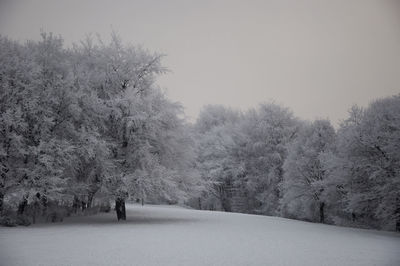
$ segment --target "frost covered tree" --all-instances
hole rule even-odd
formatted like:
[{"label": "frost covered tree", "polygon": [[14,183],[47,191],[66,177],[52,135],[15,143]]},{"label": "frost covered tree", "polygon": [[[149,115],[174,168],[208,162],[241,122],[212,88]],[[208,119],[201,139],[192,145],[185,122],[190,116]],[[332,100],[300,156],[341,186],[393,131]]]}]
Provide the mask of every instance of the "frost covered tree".
[{"label": "frost covered tree", "polygon": [[18,198],[12,202],[19,202],[18,212],[22,215],[28,202],[40,201],[46,205],[47,200],[59,198],[66,186],[66,181],[70,178],[67,174],[71,169],[74,145],[72,140],[79,134],[73,124],[77,114],[75,107],[75,97],[71,88],[72,81],[69,74],[68,66],[65,62],[66,51],[62,49],[62,38],[42,33],[42,41],[36,43],[30,42],[23,46],[2,38],[1,74],[2,128],[2,182],[8,189],[13,191],[12,196]]},{"label": "frost covered tree", "polygon": [[326,203],[323,194],[325,190],[326,169],[324,168],[322,156],[330,150],[335,140],[335,131],[328,120],[317,120],[310,124],[304,125],[293,142],[288,145],[288,155],[283,166],[284,174],[281,186],[282,199],[281,200],[281,211],[284,216],[294,217],[300,219],[305,219],[324,223],[326,219],[325,209]]},{"label": "frost covered tree", "polygon": [[231,150],[236,146],[231,134],[235,131],[234,127],[239,121],[241,114],[231,109],[216,105],[209,105],[203,108],[195,125],[196,132],[194,137],[197,141],[197,168],[203,181],[203,188],[202,199],[199,199],[199,205],[209,209],[221,209],[228,212],[232,211],[232,200],[237,166]]},{"label": "frost covered tree", "polygon": [[328,120],[318,120],[309,124],[299,122],[289,109],[273,103],[264,104],[243,113],[223,106],[211,105],[205,107],[194,125],[186,124],[181,105],[170,101],[156,83],[157,77],[167,71],[161,64],[162,55],[150,52],[142,48],[123,44],[115,33],[108,43],[90,36],[68,49],[64,47],[62,37],[42,32],[40,41],[29,41],[22,44],[0,36],[0,210],[2,223],[5,216],[14,218],[22,224],[33,222],[40,216],[55,222],[60,209],[67,213],[82,211],[96,205],[96,196],[115,204],[118,219],[126,219],[125,203],[127,199],[158,203],[182,203],[190,199],[196,199],[199,208],[272,215],[281,215],[310,220],[400,230],[399,161],[400,95],[378,100],[366,108],[352,108],[348,119],[342,123],[336,135]]},{"label": "frost covered tree", "polygon": [[207,106],[200,115],[196,125],[200,134],[199,138],[198,161],[201,174],[212,186],[208,191],[221,202],[222,209],[229,211],[234,211],[269,214],[274,214],[278,207],[279,194],[278,185],[281,181],[283,172],[282,167],[286,152],[286,143],[294,136],[297,126],[296,120],[288,109],[272,103],[260,105],[257,110],[251,110],[244,114],[239,115],[235,111],[216,106]]},{"label": "frost covered tree", "polygon": [[68,49],[64,48],[62,38],[51,34],[43,33],[39,42],[30,41],[22,44],[0,37],[0,100],[1,104],[0,193],[0,211],[4,210],[4,202],[8,203],[8,209],[17,209],[20,216],[33,206],[40,206],[42,216],[46,214],[49,204],[78,210],[91,207],[95,194],[99,191],[115,200],[118,218],[124,219],[124,203],[126,198],[148,191],[140,196],[150,200],[175,202],[180,201],[189,193],[193,176],[188,173],[193,163],[193,146],[185,125],[180,106],[169,101],[155,84],[156,77],[165,71],[160,62],[162,56],[133,46],[124,46],[115,33],[108,44],[90,37]]},{"label": "frost covered tree", "polygon": [[80,77],[81,83],[94,89],[98,99],[106,107],[100,110],[102,114],[100,134],[105,140],[110,151],[110,157],[113,167],[112,174],[107,176],[104,183],[105,191],[114,196],[118,218],[125,219],[125,200],[129,197],[135,197],[144,200],[177,202],[187,193],[191,175],[183,174],[190,166],[192,157],[190,140],[185,132],[180,105],[170,102],[155,84],[156,77],[167,70],[160,65],[161,55],[149,53],[142,49],[131,46],[124,46],[118,37],[113,33],[111,42],[107,44],[101,42],[97,43],[88,37],[80,46],[75,47],[80,56],[76,63],[77,67],[84,61],[84,65],[79,68],[84,70],[85,75]]},{"label": "frost covered tree", "polygon": [[236,123],[242,118],[240,112],[237,111],[231,108],[225,107],[221,105],[205,105],[202,109],[196,122],[195,127],[196,132],[203,134],[210,131],[214,128],[219,127],[228,126]]},{"label": "frost covered tree", "polygon": [[338,132],[337,152],[327,159],[330,166],[330,181],[332,185],[330,196],[341,200],[345,212],[357,224],[390,229],[400,230],[400,148],[400,95],[377,100],[364,109],[357,107],[353,107],[350,112],[350,116],[341,126]]},{"label": "frost covered tree", "polygon": [[241,157],[243,162],[246,182],[249,197],[252,197],[251,203],[254,201],[253,212],[265,214],[275,215],[279,208],[280,191],[278,187],[283,178],[283,164],[287,154],[286,144],[294,137],[297,131],[298,123],[291,112],[286,108],[273,103],[259,105],[259,109],[250,110],[246,115],[241,124],[242,132],[244,132],[245,139],[241,149]]}]

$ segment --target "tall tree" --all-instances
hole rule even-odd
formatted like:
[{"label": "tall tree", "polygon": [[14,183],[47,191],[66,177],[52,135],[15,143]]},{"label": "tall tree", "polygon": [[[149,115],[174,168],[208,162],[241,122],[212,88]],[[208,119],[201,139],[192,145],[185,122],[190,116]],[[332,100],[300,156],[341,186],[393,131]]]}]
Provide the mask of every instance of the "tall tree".
[{"label": "tall tree", "polygon": [[400,137],[400,94],[392,97],[376,100],[365,109],[353,107],[350,112],[350,117],[342,124],[338,134],[337,153],[330,158],[332,168],[330,172],[332,184],[339,189],[345,209],[355,222],[370,226],[400,230],[400,178],[400,154],[399,149]]},{"label": "tall tree", "polygon": [[242,117],[240,113],[234,110],[218,105],[209,105],[204,107],[198,118],[194,127],[196,131],[194,138],[197,140],[196,150],[197,154],[197,161],[196,165],[202,179],[203,190],[201,199],[199,199],[199,205],[209,209],[221,209],[229,212],[234,210],[232,204],[235,189],[234,184],[237,168],[237,164],[231,150],[236,146],[231,134],[235,131],[235,127]]},{"label": "tall tree", "polygon": [[328,120],[315,120],[311,125],[306,125],[302,128],[293,142],[289,144],[288,155],[283,166],[284,172],[284,178],[280,188],[283,196],[281,200],[283,214],[301,219],[316,220],[322,223],[325,223],[325,209],[326,203],[323,197],[323,193],[325,189],[326,170],[323,165],[321,156],[325,153],[329,152],[335,140],[335,131]]},{"label": "tall tree", "polygon": [[253,212],[265,214],[274,215],[279,211],[279,202],[280,196],[279,185],[283,178],[283,164],[287,154],[287,144],[296,134],[298,123],[290,110],[286,108],[273,103],[259,105],[258,109],[249,111],[245,117],[241,126],[244,133],[247,137],[242,149],[242,157],[244,162],[245,172],[245,176],[249,193],[253,198],[254,205]]}]

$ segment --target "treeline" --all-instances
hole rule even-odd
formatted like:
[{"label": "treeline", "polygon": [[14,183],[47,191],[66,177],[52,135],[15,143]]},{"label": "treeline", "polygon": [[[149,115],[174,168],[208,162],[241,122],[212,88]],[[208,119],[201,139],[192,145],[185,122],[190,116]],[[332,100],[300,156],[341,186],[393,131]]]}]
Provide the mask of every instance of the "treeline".
[{"label": "treeline", "polygon": [[317,120],[312,123],[295,118],[291,111],[273,103],[265,104],[244,113],[217,105],[205,106],[194,126],[194,134],[197,141],[197,168],[205,185],[200,198],[191,200],[191,205],[197,208],[279,216],[309,221],[342,225],[400,231],[400,95],[374,101],[366,108],[353,107],[349,112],[349,116],[336,131],[328,120]]},{"label": "treeline", "polygon": [[28,224],[40,219],[56,221],[74,213],[94,213],[100,210],[109,211],[113,205],[119,219],[125,219],[125,200],[158,203],[186,203],[194,208],[279,216],[316,222],[400,231],[400,95],[374,101],[366,108],[353,107],[337,131],[328,120],[303,121],[295,117],[289,109],[273,103],[262,104],[257,108],[243,112],[217,105],[205,106],[195,124],[186,123],[181,105],[168,100],[156,84],[156,77],[167,71],[161,64],[162,56],[137,47],[124,45],[114,33],[106,44],[99,38],[87,38],[69,48],[64,47],[62,37],[42,33],[40,41],[29,41],[22,44],[0,36],[0,222],[7,225]]},{"label": "treeline", "polygon": [[42,32],[40,41],[31,41],[21,44],[0,36],[0,211],[3,224],[28,224],[38,219],[57,220],[72,213],[87,210],[94,212],[111,201],[115,203],[118,219],[125,219],[125,200],[129,198],[143,201],[176,203],[188,197],[190,190],[195,187],[190,170],[193,164],[193,143],[186,129],[181,106],[168,100],[165,95],[155,84],[156,77],[167,70],[160,63],[162,55],[151,53],[141,48],[123,45],[115,33],[107,44],[100,39],[89,37],[67,49],[61,37]]}]

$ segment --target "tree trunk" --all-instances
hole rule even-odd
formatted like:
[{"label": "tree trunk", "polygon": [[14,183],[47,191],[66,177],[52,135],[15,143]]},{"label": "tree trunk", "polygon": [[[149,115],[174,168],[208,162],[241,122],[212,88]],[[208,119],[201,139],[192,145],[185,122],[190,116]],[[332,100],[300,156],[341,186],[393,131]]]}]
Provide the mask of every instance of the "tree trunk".
[{"label": "tree trunk", "polygon": [[87,208],[91,208],[92,206],[92,205],[94,194],[90,192],[88,194]]},{"label": "tree trunk", "polygon": [[325,223],[325,216],[324,212],[325,204],[324,202],[321,202],[319,206],[320,218],[320,223]]},{"label": "tree trunk", "polygon": [[85,211],[86,207],[87,209],[87,204],[83,199],[81,202],[81,210],[84,211]]},{"label": "tree trunk", "polygon": [[4,207],[4,194],[0,192],[0,216],[2,216]]},{"label": "tree trunk", "polygon": [[18,210],[17,213],[18,215],[22,215],[24,213],[25,209],[27,206],[28,202],[26,197],[25,196],[18,206]]},{"label": "tree trunk", "polygon": [[352,222],[355,222],[356,220],[356,215],[353,211],[351,214],[352,220]]},{"label": "tree trunk", "polygon": [[121,220],[126,220],[126,212],[125,203],[125,199],[121,198],[117,198],[115,202],[115,208],[117,216],[118,221]]},{"label": "tree trunk", "polygon": [[72,207],[75,214],[77,213],[80,206],[80,201],[75,195],[74,197],[73,203]]},{"label": "tree trunk", "polygon": [[41,216],[45,217],[47,215],[48,207],[49,203],[47,198],[46,196],[42,194],[40,198],[40,200],[39,205],[43,207],[39,208],[41,209],[40,214]]},{"label": "tree trunk", "polygon": [[398,197],[396,198],[396,202],[395,219],[396,219],[395,230],[398,232],[400,232],[400,197]]},{"label": "tree trunk", "polygon": [[222,209],[226,212],[231,212],[231,201],[230,203],[231,194],[229,193],[229,189],[226,187],[229,187],[229,185],[221,185],[218,187],[219,193],[219,197]]},{"label": "tree trunk", "polygon": [[36,222],[36,217],[38,213],[39,211],[40,213],[40,204],[38,200],[37,200],[33,203],[32,210],[33,208],[32,213],[32,223],[35,224]]}]

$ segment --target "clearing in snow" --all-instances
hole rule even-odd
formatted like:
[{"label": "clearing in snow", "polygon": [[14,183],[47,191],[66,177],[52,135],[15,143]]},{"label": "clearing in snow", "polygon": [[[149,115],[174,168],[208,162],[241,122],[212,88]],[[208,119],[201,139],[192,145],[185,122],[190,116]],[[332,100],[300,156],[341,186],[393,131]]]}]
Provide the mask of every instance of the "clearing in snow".
[{"label": "clearing in snow", "polygon": [[127,205],[127,221],[117,222],[114,213],[100,214],[93,216],[66,218],[63,223],[33,225],[28,227],[0,228],[0,265],[5,266],[21,265],[25,266],[32,265],[170,265],[303,265],[308,266],[335,265],[391,265],[396,266],[400,265],[400,235],[396,233],[357,229],[310,223],[274,217],[194,210],[170,206],[151,206]]}]

